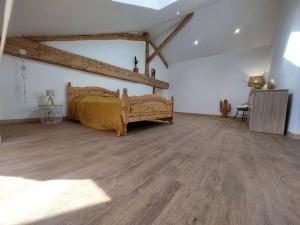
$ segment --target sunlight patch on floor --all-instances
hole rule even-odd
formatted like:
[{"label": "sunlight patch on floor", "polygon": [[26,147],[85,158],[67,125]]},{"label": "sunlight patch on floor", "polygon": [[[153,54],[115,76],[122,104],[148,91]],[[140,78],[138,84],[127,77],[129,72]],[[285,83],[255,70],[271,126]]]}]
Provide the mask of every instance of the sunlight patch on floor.
[{"label": "sunlight patch on floor", "polygon": [[40,181],[32,180],[16,177],[8,177],[0,176],[0,185],[1,189],[0,196],[0,224],[13,225],[17,225],[36,221],[59,215],[110,201],[110,197],[96,184],[91,180],[60,180]]}]

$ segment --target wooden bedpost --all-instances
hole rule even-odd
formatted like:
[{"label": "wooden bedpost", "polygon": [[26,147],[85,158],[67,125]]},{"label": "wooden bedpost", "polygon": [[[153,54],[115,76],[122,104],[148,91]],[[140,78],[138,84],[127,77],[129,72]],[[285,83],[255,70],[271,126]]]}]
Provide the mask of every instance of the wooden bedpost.
[{"label": "wooden bedpost", "polygon": [[171,98],[172,106],[172,117],[170,122],[173,124],[174,124],[175,120],[175,110],[174,112],[175,101],[173,95]]},{"label": "wooden bedpost", "polygon": [[122,113],[122,117],[124,129],[124,135],[128,134],[127,133],[128,116],[128,91],[125,87],[123,90],[122,99],[121,97],[122,109],[121,107]]},{"label": "wooden bedpost", "polygon": [[68,82],[67,87],[67,114],[68,112],[67,118],[70,119],[72,118],[72,109],[70,105],[69,105],[71,102],[72,96],[71,89],[72,87],[71,82]]}]

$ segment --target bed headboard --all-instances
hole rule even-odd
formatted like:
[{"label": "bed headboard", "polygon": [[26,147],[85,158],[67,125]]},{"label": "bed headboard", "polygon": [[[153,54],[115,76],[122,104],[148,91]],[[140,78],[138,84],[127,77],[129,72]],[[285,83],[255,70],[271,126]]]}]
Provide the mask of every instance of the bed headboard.
[{"label": "bed headboard", "polygon": [[70,117],[70,113],[73,112],[72,107],[72,102],[74,99],[75,98],[84,95],[95,95],[107,97],[120,97],[120,93],[118,89],[116,92],[104,88],[98,87],[72,87],[72,86],[71,82],[68,82],[67,89],[67,96],[68,114],[69,119]]}]

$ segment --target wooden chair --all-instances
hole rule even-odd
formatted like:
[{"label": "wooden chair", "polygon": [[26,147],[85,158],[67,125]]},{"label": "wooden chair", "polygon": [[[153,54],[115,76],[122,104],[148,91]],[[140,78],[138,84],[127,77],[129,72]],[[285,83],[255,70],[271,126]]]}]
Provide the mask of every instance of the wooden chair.
[{"label": "wooden chair", "polygon": [[[243,122],[244,118],[248,116],[247,113],[249,110],[249,108],[248,103],[246,103],[242,105],[237,107],[237,111],[234,118],[235,120],[238,115],[242,115],[242,120]],[[239,112],[242,112],[242,114],[239,114]]]}]

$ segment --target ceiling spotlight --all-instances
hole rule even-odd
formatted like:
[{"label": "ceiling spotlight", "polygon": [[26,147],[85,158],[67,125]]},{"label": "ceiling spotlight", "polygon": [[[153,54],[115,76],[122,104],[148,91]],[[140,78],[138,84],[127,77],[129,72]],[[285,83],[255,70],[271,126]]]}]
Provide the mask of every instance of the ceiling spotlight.
[{"label": "ceiling spotlight", "polygon": [[196,47],[199,43],[199,41],[197,40],[196,41],[195,39],[194,44]]},{"label": "ceiling spotlight", "polygon": [[178,15],[180,15],[180,12],[178,11],[175,13]]},{"label": "ceiling spotlight", "polygon": [[237,34],[239,34],[241,30],[240,28],[237,28],[234,33]]}]

